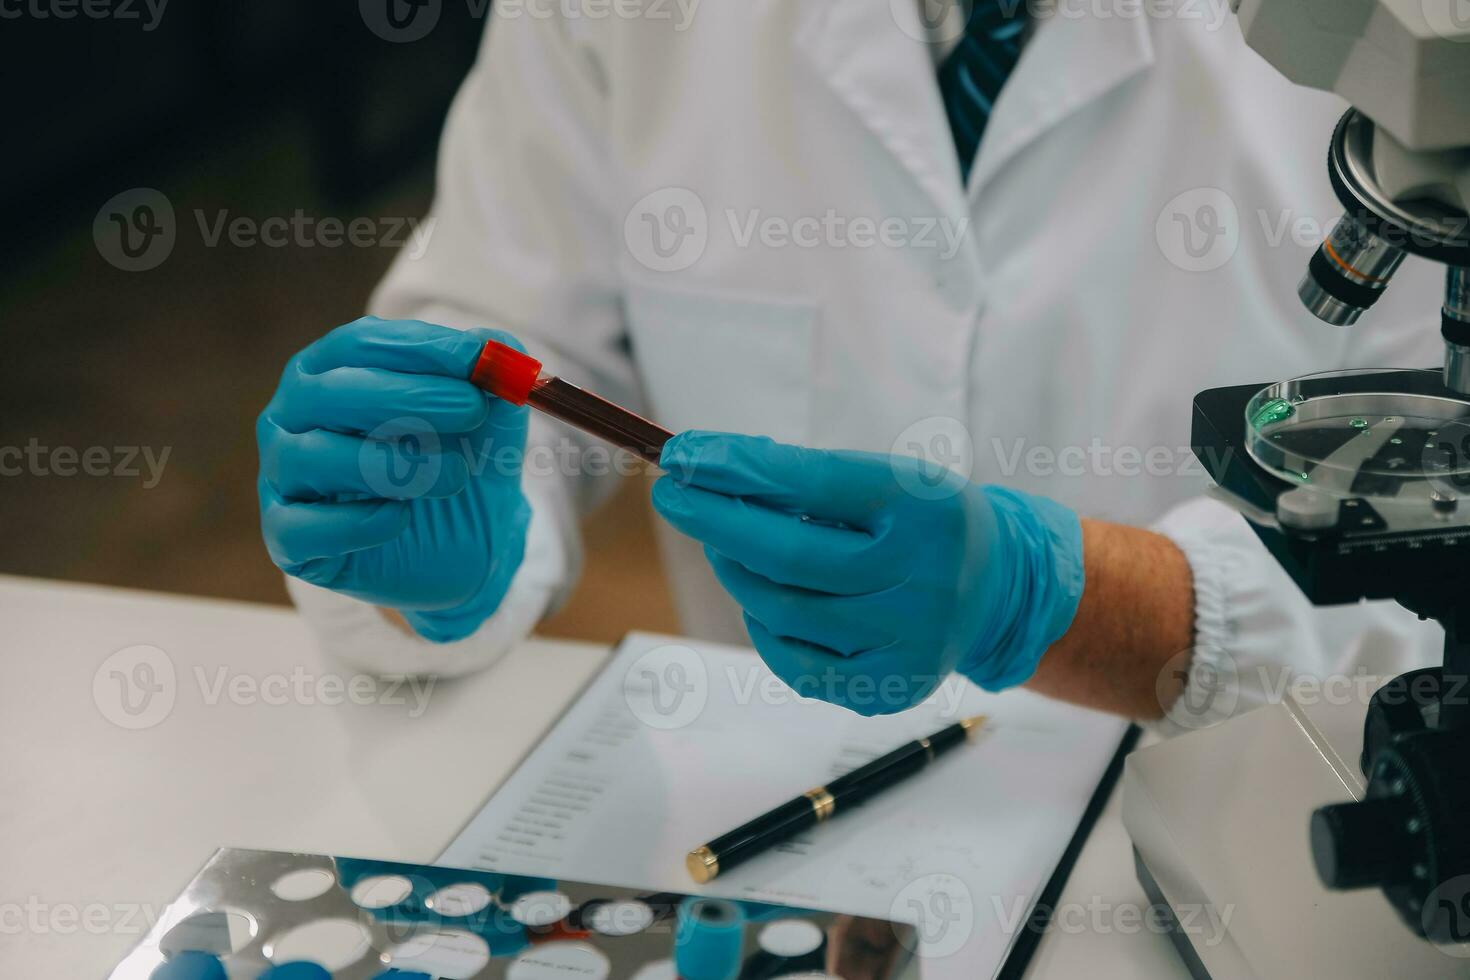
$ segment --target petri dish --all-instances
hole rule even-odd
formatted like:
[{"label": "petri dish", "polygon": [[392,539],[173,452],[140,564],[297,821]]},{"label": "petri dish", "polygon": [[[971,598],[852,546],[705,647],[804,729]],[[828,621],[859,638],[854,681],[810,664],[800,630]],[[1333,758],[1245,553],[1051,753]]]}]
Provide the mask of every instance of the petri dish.
[{"label": "petri dish", "polygon": [[1246,447],[1252,459],[1282,480],[1340,496],[1429,502],[1470,491],[1470,400],[1444,387],[1439,371],[1408,369],[1369,369],[1312,374],[1267,386],[1248,400],[1245,415]]}]

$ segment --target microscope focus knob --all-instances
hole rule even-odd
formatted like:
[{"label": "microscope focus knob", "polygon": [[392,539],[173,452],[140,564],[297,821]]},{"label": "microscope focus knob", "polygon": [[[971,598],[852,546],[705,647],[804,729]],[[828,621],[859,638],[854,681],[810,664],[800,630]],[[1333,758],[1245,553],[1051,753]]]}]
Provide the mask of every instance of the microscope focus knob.
[{"label": "microscope focus knob", "polygon": [[1394,884],[1409,878],[1413,851],[1419,845],[1408,828],[1415,811],[1412,803],[1403,797],[1385,796],[1354,802],[1324,806],[1313,813],[1310,832],[1313,857],[1319,876],[1329,889],[1349,889]]},{"label": "microscope focus knob", "polygon": [[[1408,927],[1436,944],[1462,946],[1470,941],[1470,835],[1466,829],[1470,806],[1470,728],[1428,729],[1398,733],[1372,757],[1365,799],[1322,807],[1311,818],[1312,853],[1322,882],[1331,889],[1378,887]],[[1464,699],[1464,693],[1441,693],[1439,721],[1452,699]]]}]

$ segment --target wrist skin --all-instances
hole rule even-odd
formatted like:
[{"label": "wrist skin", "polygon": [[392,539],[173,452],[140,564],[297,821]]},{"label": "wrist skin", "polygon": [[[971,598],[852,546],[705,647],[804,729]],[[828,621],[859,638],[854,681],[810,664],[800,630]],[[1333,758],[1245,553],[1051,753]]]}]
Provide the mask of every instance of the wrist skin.
[{"label": "wrist skin", "polygon": [[1194,634],[1194,597],[1192,573],[1183,553],[1169,538],[1143,529],[1084,519],[1082,524],[1085,588],[1070,628],[1042,657],[1034,675],[1023,686],[1053,698],[1143,720],[1160,718],[1183,690],[1182,672],[1168,668],[1178,653],[1192,649]]},{"label": "wrist skin", "polygon": [[377,610],[387,622],[406,635],[413,636],[417,635],[401,612],[393,608],[378,606]]}]

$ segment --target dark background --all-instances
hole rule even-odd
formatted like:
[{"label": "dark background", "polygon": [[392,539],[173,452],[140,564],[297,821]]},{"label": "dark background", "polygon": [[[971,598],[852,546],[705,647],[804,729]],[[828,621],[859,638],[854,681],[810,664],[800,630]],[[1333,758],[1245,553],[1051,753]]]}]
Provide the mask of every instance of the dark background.
[{"label": "dark background", "polygon": [[[231,217],[391,220],[424,215],[433,196],[433,161],[447,106],[473,60],[490,13],[473,0],[382,0],[170,0],[157,18],[142,0],[91,0],[90,17],[80,0],[0,0],[0,62],[7,83],[0,199],[8,230],[0,272],[0,447],[59,447],[108,449],[115,464],[128,446],[170,453],[157,486],[144,487],[148,475],[60,475],[27,465],[21,475],[0,475],[0,572],[282,603],[285,589],[258,539],[253,423],[287,358],[329,328],[357,317],[393,255],[393,247],[210,244],[199,223]],[[652,548],[645,487],[633,483],[588,526],[589,568],[571,605],[546,626],[554,634],[609,640],[634,627],[676,628]],[[142,188],[160,191],[174,210],[175,243],[160,264],[138,272],[118,268],[104,204]]]}]

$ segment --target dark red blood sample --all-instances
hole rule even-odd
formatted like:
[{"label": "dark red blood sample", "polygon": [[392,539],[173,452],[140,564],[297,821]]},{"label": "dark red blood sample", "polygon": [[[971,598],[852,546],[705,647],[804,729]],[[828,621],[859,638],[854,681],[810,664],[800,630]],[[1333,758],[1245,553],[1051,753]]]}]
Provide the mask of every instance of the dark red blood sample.
[{"label": "dark red blood sample", "polygon": [[555,376],[543,374],[541,362],[497,341],[487,341],[469,379],[480,388],[515,404],[529,404],[540,411],[629,451],[655,465],[659,463],[664,444],[673,437],[673,433],[622,407]]}]

